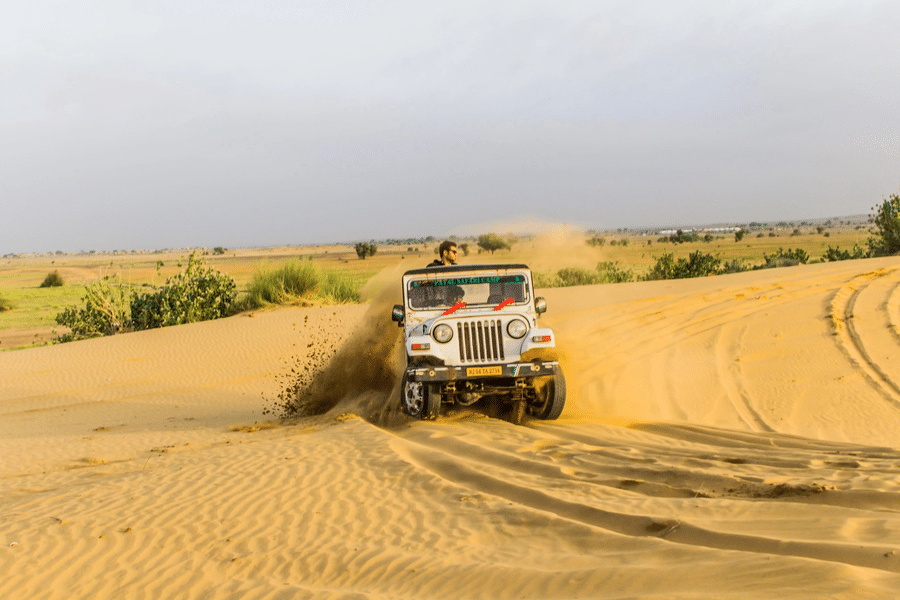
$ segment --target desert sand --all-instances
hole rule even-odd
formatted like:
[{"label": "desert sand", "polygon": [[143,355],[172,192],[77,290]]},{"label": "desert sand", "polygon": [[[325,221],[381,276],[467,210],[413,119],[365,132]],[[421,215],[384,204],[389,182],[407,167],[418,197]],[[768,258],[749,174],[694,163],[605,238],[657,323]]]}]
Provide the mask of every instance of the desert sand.
[{"label": "desert sand", "polygon": [[[397,335],[385,297],[359,306],[278,309],[216,321],[0,354],[0,599],[261,598],[656,598],[892,598],[900,586],[900,258],[801,266],[710,278],[543,290],[550,309],[542,320],[557,331],[570,395],[560,420],[512,425],[471,410],[450,411],[435,422],[413,422],[397,413]],[[332,391],[344,399],[325,415],[281,421],[265,413],[294,368],[344,372]],[[333,355],[345,340],[356,340],[358,348]]]}]

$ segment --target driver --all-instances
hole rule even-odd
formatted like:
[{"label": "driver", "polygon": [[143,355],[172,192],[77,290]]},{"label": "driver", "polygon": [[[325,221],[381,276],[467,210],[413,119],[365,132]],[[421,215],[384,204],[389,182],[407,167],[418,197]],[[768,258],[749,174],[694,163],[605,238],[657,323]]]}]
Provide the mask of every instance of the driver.
[{"label": "driver", "polygon": [[448,240],[441,243],[439,247],[439,252],[440,258],[427,265],[427,267],[436,267],[454,265],[456,264],[457,250],[457,244],[454,242]]}]

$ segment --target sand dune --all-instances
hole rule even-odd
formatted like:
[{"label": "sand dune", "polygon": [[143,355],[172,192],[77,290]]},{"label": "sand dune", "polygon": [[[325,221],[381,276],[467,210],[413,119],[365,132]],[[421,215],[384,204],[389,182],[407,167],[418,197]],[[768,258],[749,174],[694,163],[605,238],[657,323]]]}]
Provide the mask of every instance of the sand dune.
[{"label": "sand dune", "polygon": [[0,598],[74,598],[880,598],[894,597],[900,586],[900,399],[900,259],[870,259],[694,280],[544,290],[550,308],[544,320],[559,332],[570,397],[561,420],[514,426],[467,409],[450,412],[434,423],[412,422],[398,415],[384,381],[364,385],[376,357],[359,353],[335,384],[346,396],[328,415],[270,423],[264,411],[297,367],[322,365],[349,336],[397,336],[382,305],[277,310],[206,323],[0,354]]}]

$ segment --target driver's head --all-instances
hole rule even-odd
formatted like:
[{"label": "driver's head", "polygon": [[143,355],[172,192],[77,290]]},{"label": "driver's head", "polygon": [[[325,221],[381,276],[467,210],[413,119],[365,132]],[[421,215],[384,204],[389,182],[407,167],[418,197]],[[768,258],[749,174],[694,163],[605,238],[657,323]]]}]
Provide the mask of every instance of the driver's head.
[{"label": "driver's head", "polygon": [[439,250],[441,261],[446,265],[456,264],[457,251],[457,247],[455,243],[449,240],[441,243]]}]

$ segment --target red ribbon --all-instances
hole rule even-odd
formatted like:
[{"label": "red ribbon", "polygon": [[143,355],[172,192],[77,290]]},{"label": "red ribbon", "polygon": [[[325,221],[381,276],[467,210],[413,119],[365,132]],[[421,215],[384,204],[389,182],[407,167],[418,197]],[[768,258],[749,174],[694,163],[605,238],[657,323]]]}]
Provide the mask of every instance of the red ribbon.
[{"label": "red ribbon", "polygon": [[514,303],[516,301],[512,298],[508,298],[504,300],[493,309],[495,311],[499,311],[506,307],[507,306]]},{"label": "red ribbon", "polygon": [[459,301],[452,307],[445,311],[442,315],[443,316],[451,315],[461,308],[466,306],[466,302]]}]

